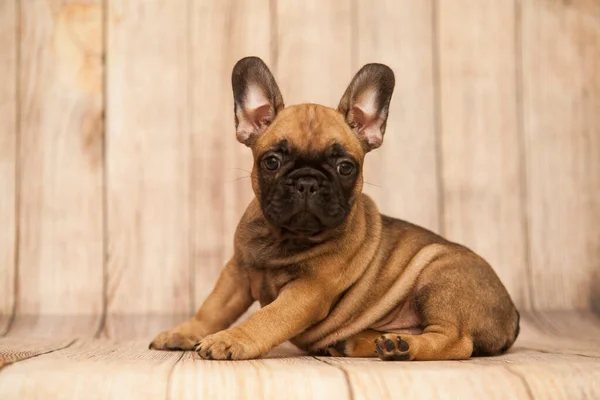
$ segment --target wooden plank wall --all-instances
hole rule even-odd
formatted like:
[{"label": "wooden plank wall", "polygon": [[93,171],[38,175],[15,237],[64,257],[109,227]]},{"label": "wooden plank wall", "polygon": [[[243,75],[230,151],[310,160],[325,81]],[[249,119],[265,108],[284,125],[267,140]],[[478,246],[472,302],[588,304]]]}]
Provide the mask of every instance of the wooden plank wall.
[{"label": "wooden plank wall", "polygon": [[[184,2],[132,1],[107,1],[107,80],[106,84],[107,98],[106,160],[107,170],[107,238],[108,242],[107,281],[107,315],[153,313],[190,312],[190,296],[190,159],[189,94],[187,9]],[[115,320],[108,318],[105,331],[111,335],[118,334],[119,328]]]},{"label": "wooden plank wall", "polygon": [[[519,151],[520,128],[518,120],[515,28],[515,2],[495,2],[471,0],[440,2],[437,14],[439,63],[440,153],[443,188],[443,225],[448,238],[467,245],[483,253],[496,270],[518,304],[528,305],[528,289],[526,275],[526,240],[523,222],[525,218],[521,182],[522,164]],[[478,22],[465,24],[465,20]]]},{"label": "wooden plank wall", "polygon": [[[39,1],[23,1],[19,3],[20,19],[18,90],[19,146],[17,150],[19,165],[18,265],[16,307],[17,316],[38,315],[101,315],[103,292],[103,93],[102,15],[100,0],[80,2],[66,1],[43,2]],[[96,326],[86,326],[93,333]]]},{"label": "wooden plank wall", "polygon": [[411,221],[437,232],[441,232],[440,185],[439,167],[437,155],[437,108],[435,97],[437,79],[435,75],[435,35],[433,21],[434,2],[430,0],[417,2],[409,0],[379,0],[372,2],[356,2],[355,17],[355,54],[352,67],[353,74],[363,65],[370,62],[381,62],[390,65],[395,70],[396,84],[383,146],[367,156],[365,170],[365,191],[373,198],[384,213]]},{"label": "wooden plank wall", "polygon": [[522,86],[524,157],[526,164],[528,227],[531,253],[530,264],[534,306],[542,309],[565,308],[586,308],[595,294],[596,308],[600,311],[600,231],[600,66],[600,2],[592,0],[561,2],[538,0],[527,0],[522,3]]},{"label": "wooden plank wall", "polygon": [[0,221],[0,336],[6,330],[14,307],[15,256],[16,250],[16,203],[17,183],[16,179],[17,113],[17,95],[16,91],[17,65],[17,7],[16,1],[4,1],[0,3],[0,47],[1,51],[0,62]]},{"label": "wooden plank wall", "polygon": [[[191,314],[202,302],[230,254],[234,228],[252,195],[248,178],[252,163],[250,152],[234,138],[230,73],[232,66],[241,56],[258,55],[270,65],[280,84],[286,104],[309,101],[335,106],[354,72],[367,62],[385,62],[395,70],[397,82],[385,145],[368,156],[365,191],[375,199],[385,213],[417,223],[473,248],[490,261],[521,308],[552,309],[589,308],[600,285],[600,66],[600,4],[595,0],[449,1],[378,0],[334,2],[258,0],[147,0],[24,1],[8,0],[0,3],[0,335],[17,310],[11,334],[36,326],[36,316],[80,315],[85,333],[116,337],[129,330],[127,314]],[[140,326],[141,333],[159,328]]]}]

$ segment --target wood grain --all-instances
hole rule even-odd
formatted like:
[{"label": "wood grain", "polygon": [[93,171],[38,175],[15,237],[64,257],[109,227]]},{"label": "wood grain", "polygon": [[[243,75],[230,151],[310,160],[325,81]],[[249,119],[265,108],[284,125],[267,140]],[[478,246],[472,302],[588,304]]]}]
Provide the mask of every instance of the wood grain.
[{"label": "wood grain", "polygon": [[114,314],[108,316],[108,325],[112,328],[103,330],[99,336],[104,339],[109,339],[115,341],[144,340],[149,344],[158,333],[172,328],[189,319],[189,313],[181,314],[169,314],[162,313],[158,314]]},{"label": "wood grain", "polygon": [[464,363],[479,365],[485,372],[502,367],[507,369],[516,376],[520,378],[527,388],[531,398],[552,399],[596,399],[600,394],[600,358],[586,357],[569,354],[554,354],[525,351],[510,353],[499,357],[476,359],[470,360]]},{"label": "wood grain", "polygon": [[206,0],[192,3],[191,14],[191,67],[190,74],[192,78],[191,107],[192,132],[191,143],[193,222],[192,234],[194,282],[195,287],[194,308],[198,308],[212,289],[225,262],[232,256],[234,232],[243,213],[254,196],[249,177],[253,164],[251,151],[236,140],[233,111],[233,98],[231,86],[231,72],[236,62],[243,57],[253,55],[262,58],[269,66],[273,66],[271,12],[269,0],[246,0],[220,1]]},{"label": "wood grain", "polygon": [[95,314],[83,314],[75,316],[71,315],[54,315],[50,314],[32,315],[25,314],[16,316],[6,336],[10,338],[35,338],[72,341],[79,338],[85,338],[89,339],[98,335],[101,326],[102,316]]},{"label": "wood grain", "polygon": [[135,341],[119,343],[113,343],[105,341],[83,341],[75,344],[68,348],[18,363],[9,368],[5,368],[0,374],[0,392],[7,398],[46,399],[50,398],[73,399],[105,399],[109,398],[146,399],[164,399],[167,388],[169,373],[178,359],[182,356],[182,352],[170,352],[148,351],[146,341]]},{"label": "wood grain", "polygon": [[336,108],[355,70],[352,64],[352,44],[351,6],[350,2],[324,2],[317,0],[291,0],[277,2],[277,52],[275,73],[286,105],[302,103],[317,103]]},{"label": "wood grain", "polygon": [[548,331],[552,332],[556,336],[569,337],[572,341],[589,342],[596,343],[598,347],[598,351],[600,354],[600,317],[589,311],[577,310],[569,310],[567,311],[549,311],[540,313],[536,313],[539,321],[547,327]]},{"label": "wood grain", "polygon": [[521,331],[512,351],[519,351],[523,349],[532,350],[544,353],[569,354],[600,358],[600,347],[594,338],[598,337],[597,329],[592,326],[596,318],[589,314],[583,315],[573,315],[569,313],[544,312],[530,311],[522,313],[520,325]]},{"label": "wood grain", "polygon": [[560,399],[594,399],[600,397],[600,361],[596,359],[584,359],[574,356],[566,356],[560,358],[544,357],[534,365],[521,364],[510,367],[511,371],[523,377],[529,387],[533,398],[547,399],[551,398]]},{"label": "wood grain", "polygon": [[327,362],[340,367],[347,373],[355,399],[386,398],[394,398],[401,392],[403,398],[574,398],[580,399],[596,398],[600,392],[597,384],[600,373],[600,358],[558,353],[546,353],[524,349],[520,349],[497,357],[475,358],[466,361],[396,363],[373,361],[369,359],[353,359],[328,358]]},{"label": "wood grain", "polygon": [[[203,398],[216,399],[243,398],[375,398],[392,399],[401,394],[403,398],[526,398],[529,391],[537,398],[597,398],[599,393],[600,349],[596,341],[572,337],[572,331],[556,332],[556,326],[571,324],[592,336],[597,318],[588,314],[525,313],[522,319],[522,331],[518,342],[506,355],[449,362],[382,362],[376,359],[361,359],[322,357],[317,359],[306,356],[288,343],[278,346],[262,359],[246,361],[206,361],[198,359],[194,353],[148,351],[146,338],[125,341],[89,340],[57,340],[53,338],[40,339],[28,337],[24,330],[20,336],[0,339],[0,365],[15,364],[0,371],[0,393],[7,398],[143,398]],[[133,317],[126,326],[131,337],[136,337],[139,319]],[[554,329],[539,323],[539,317],[553,321]],[[57,325],[46,319],[46,330]]]},{"label": "wood grain", "polygon": [[102,213],[103,81],[102,10],[100,1],[73,2],[69,1],[39,2],[23,1],[21,5],[20,70],[19,74],[20,122],[19,160],[20,170],[19,260],[17,310],[19,315],[61,314],[65,315],[100,314],[102,310],[103,232]]},{"label": "wood grain", "polygon": [[[0,369],[10,364],[55,351],[68,347],[75,341],[73,340],[53,340],[25,337],[20,337],[16,338],[0,338]],[[4,376],[4,374],[0,374],[0,382]],[[6,392],[0,390],[1,394]]]},{"label": "wood grain", "polygon": [[528,280],[526,258],[527,244],[524,226],[524,210],[521,175],[522,170],[517,98],[517,80],[515,34],[515,2],[483,2],[475,0],[464,0],[451,2],[440,2],[437,12],[438,28],[440,115],[441,127],[440,146],[442,163],[444,223],[446,237],[473,249],[491,264],[507,288],[518,307],[526,309],[529,305]]},{"label": "wood grain", "polygon": [[190,235],[190,136],[188,88],[191,84],[188,73],[188,9],[179,2],[152,1],[108,1],[107,86],[107,199],[109,255],[107,267],[108,279],[107,299],[109,316],[105,331],[110,337],[119,336],[117,323],[119,319],[111,319],[112,315],[143,313],[187,313],[191,312]]},{"label": "wood grain", "polygon": [[173,398],[192,399],[203,398],[219,400],[244,398],[253,399],[257,398],[316,399],[350,399],[346,381],[341,370],[320,362],[311,357],[283,358],[263,359],[237,362],[233,361],[218,361],[214,362],[200,360],[192,353],[186,353],[182,359],[174,368],[170,384],[169,396]]},{"label": "wood grain", "polygon": [[327,358],[327,362],[343,369],[348,376],[354,399],[391,399],[396,398],[409,399],[442,398],[452,399],[459,398],[527,398],[527,389],[520,378],[501,366],[487,367],[460,362],[385,362],[368,359]]},{"label": "wood grain", "polygon": [[600,3],[592,0],[580,0],[565,2],[542,0],[528,0],[523,2],[522,19],[522,50],[524,131],[527,181],[528,185],[527,202],[533,290],[533,305],[539,309],[556,309],[589,308],[593,296],[600,288],[598,273],[600,249],[600,195],[600,103]]},{"label": "wood grain", "polygon": [[421,225],[436,232],[440,231],[438,203],[438,181],[436,161],[436,150],[434,96],[432,1],[409,1],[378,0],[369,2],[355,1],[356,24],[353,51],[357,53],[352,67],[356,71],[364,64],[374,62],[387,64],[395,71],[396,82],[383,146],[367,156],[364,171],[364,192],[371,196],[383,213]]},{"label": "wood grain", "polygon": [[16,164],[17,122],[17,95],[16,91],[17,65],[17,40],[16,35],[18,26],[16,0],[8,0],[0,2],[0,148],[0,222],[0,285],[0,336],[4,333],[7,327],[14,308],[15,295],[14,291],[15,269],[16,222]]}]

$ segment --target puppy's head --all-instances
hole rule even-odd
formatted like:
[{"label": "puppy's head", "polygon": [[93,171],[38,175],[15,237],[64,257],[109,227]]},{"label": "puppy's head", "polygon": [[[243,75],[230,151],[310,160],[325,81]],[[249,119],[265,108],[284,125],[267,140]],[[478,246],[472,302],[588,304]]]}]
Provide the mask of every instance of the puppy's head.
[{"label": "puppy's head", "polygon": [[235,120],[237,139],[252,149],[254,157],[254,165],[252,173],[252,185],[263,212],[269,222],[283,231],[300,236],[313,236],[342,224],[348,215],[355,200],[362,190],[362,168],[365,153],[380,146],[383,140],[390,101],[394,86],[394,75],[390,68],[381,64],[367,64],[357,73],[343,95],[337,109],[314,104],[303,104],[284,108],[284,102],[276,82],[268,68],[260,58],[249,57],[241,60],[234,67],[232,78],[235,107]]}]

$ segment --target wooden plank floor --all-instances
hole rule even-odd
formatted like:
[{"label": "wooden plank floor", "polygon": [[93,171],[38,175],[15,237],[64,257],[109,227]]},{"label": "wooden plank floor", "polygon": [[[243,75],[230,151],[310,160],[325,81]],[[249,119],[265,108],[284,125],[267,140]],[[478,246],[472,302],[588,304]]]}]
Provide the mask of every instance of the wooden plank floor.
[{"label": "wooden plank floor", "polygon": [[[98,329],[95,337],[88,334],[91,329],[82,329],[85,321],[93,325],[98,318],[37,318],[23,321],[15,320],[7,335],[0,339],[0,398],[5,399],[97,399],[113,398],[142,399],[182,398],[187,399],[288,398],[301,399],[485,398],[546,398],[589,399],[600,398],[600,318],[590,313],[558,312],[523,315],[521,335],[514,348],[504,356],[449,362],[384,362],[374,359],[356,359],[306,356],[287,342],[260,359],[247,361],[202,361],[192,352],[165,352],[148,350],[147,345],[154,333],[181,317],[145,317],[123,316],[115,319],[119,324],[121,337],[106,338],[106,333]],[[75,331],[57,330],[57,325],[71,327]],[[27,326],[36,326],[30,335],[24,332]]]}]

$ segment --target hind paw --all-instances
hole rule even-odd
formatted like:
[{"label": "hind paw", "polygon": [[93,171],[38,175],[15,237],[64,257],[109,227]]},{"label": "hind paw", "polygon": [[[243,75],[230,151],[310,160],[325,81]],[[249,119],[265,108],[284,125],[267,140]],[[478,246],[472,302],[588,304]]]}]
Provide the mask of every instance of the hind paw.
[{"label": "hind paw", "polygon": [[402,340],[401,336],[394,334],[385,334],[375,340],[375,354],[381,359],[385,361],[406,361],[411,360],[410,347],[406,341]]}]

